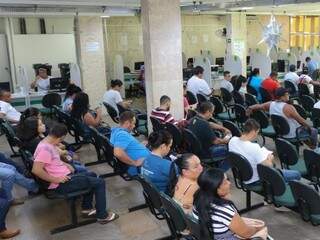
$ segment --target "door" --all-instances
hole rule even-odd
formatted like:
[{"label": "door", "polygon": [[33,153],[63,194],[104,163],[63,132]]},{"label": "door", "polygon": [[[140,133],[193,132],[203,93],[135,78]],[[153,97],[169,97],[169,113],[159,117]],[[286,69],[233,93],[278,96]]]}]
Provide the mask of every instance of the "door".
[{"label": "door", "polygon": [[8,50],[7,46],[7,42],[5,34],[0,34],[0,82],[6,82],[11,83],[11,78],[9,61]]}]

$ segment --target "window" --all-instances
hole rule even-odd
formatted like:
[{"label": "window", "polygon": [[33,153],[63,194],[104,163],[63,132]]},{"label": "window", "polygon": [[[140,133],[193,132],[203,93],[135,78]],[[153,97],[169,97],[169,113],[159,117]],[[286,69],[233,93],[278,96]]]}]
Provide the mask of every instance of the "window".
[{"label": "window", "polygon": [[296,16],[294,17],[290,17],[290,47],[299,47],[305,50],[305,51],[308,50],[313,47],[317,47],[319,46],[320,38],[320,17],[318,16]]}]

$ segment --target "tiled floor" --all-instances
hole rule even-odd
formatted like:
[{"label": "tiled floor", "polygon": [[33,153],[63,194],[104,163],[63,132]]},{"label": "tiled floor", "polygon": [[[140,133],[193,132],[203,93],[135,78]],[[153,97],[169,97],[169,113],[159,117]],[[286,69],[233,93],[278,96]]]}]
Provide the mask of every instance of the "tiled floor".
[{"label": "tiled floor", "polygon": [[[119,177],[106,178],[108,204],[109,208],[117,212],[121,216],[118,220],[112,223],[106,225],[92,224],[62,233],[51,236],[49,230],[60,225],[68,223],[69,215],[67,205],[65,201],[53,200],[48,200],[43,196],[39,196],[31,199],[27,199],[24,205],[12,207],[9,212],[7,219],[7,223],[8,227],[19,227],[23,233],[14,239],[19,240],[45,240],[49,239],[58,240],[121,240],[151,240],[166,236],[169,232],[165,222],[156,220],[147,209],[129,213],[128,208],[144,202],[143,199],[140,186],[135,182],[127,182]],[[265,206],[246,215],[247,216],[262,219],[267,223],[271,236],[277,240],[320,240],[320,227],[315,227],[310,224],[303,221],[297,213],[293,212],[276,212],[272,206]],[[93,146],[85,146],[79,152],[82,161],[86,162],[94,160],[96,156]],[[233,187],[232,192],[232,198],[239,209],[245,206],[245,194]],[[102,165],[97,165],[90,168],[99,173],[104,173],[110,170],[108,166]],[[9,153],[9,149],[4,137],[0,137],[0,150]],[[19,197],[26,196],[26,192],[17,186],[14,190],[14,194]],[[253,202],[257,202],[262,200],[261,196],[253,195]],[[268,147],[274,151],[274,144],[268,140]]]}]

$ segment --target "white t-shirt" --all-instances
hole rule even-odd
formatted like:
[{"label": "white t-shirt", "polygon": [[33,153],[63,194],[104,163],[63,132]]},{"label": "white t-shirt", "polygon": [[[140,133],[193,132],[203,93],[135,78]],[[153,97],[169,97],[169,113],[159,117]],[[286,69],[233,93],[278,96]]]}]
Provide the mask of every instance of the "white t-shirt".
[{"label": "white t-shirt", "polygon": [[314,108],[320,109],[320,101],[319,101],[315,103],[313,107]]},{"label": "white t-shirt", "polygon": [[188,80],[187,85],[187,90],[191,92],[196,96],[197,94],[210,95],[212,91],[211,90],[207,82],[203,79],[201,79],[194,75]]},{"label": "white t-shirt", "polygon": [[118,109],[117,105],[118,103],[123,101],[122,96],[121,98],[120,92],[112,89],[106,91],[103,97],[103,102],[105,102],[112,106],[117,112],[119,112]]},{"label": "white t-shirt", "polygon": [[263,147],[260,147],[260,145],[256,143],[253,143],[249,141],[244,141],[242,140],[238,137],[232,137],[228,145],[229,147],[229,151],[239,154],[246,158],[249,162],[252,167],[253,171],[253,173],[252,178],[244,183],[247,184],[255,182],[259,180],[259,178],[257,170],[257,165],[261,163],[265,160],[267,159],[268,155],[272,152]]},{"label": "white t-shirt", "polygon": [[18,122],[20,119],[21,113],[16,110],[11,104],[4,101],[0,101],[0,113],[5,114],[5,118],[9,121],[11,121]]},{"label": "white t-shirt", "polygon": [[220,84],[220,87],[223,88],[227,89],[230,93],[234,90],[234,88],[231,82],[224,79],[223,79]]},{"label": "white t-shirt", "polygon": [[308,87],[311,94],[315,93],[314,92],[314,89],[312,84],[310,83],[312,80],[312,78],[310,76],[303,74],[301,75],[300,76],[298,80],[299,84],[300,82],[305,83],[306,83]]},{"label": "white t-shirt", "polygon": [[285,81],[289,81],[293,83],[296,89],[297,90],[298,90],[299,76],[298,77],[297,73],[293,72],[289,72],[285,75],[284,79]]},{"label": "white t-shirt", "polygon": [[38,80],[37,81],[37,87],[39,92],[48,91],[50,87],[50,79],[53,77],[49,76],[45,79],[41,78]]}]

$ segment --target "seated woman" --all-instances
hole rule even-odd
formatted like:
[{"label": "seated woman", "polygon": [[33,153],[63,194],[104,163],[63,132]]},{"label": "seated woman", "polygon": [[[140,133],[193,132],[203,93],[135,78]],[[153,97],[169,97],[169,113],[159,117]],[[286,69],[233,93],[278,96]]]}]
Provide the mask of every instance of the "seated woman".
[{"label": "seated woman", "polygon": [[89,98],[87,94],[83,92],[79,92],[81,93],[77,93],[72,105],[71,116],[74,118],[79,120],[85,124],[89,126],[91,126],[97,129],[101,134],[106,135],[110,135],[110,128],[106,126],[103,126],[102,115],[102,111],[101,107],[96,108],[95,111],[90,110],[89,107]]},{"label": "seated woman", "polygon": [[175,165],[176,163],[179,173],[179,177],[174,185],[174,192],[173,197],[176,201],[178,203],[182,206],[183,210],[187,213],[191,213],[193,205],[193,198],[194,194],[198,189],[197,179],[203,170],[200,160],[196,155],[192,154],[183,154],[182,156],[175,160]]},{"label": "seated woman", "polygon": [[261,76],[260,77],[260,72],[259,68],[254,68],[252,72],[250,78],[249,76],[248,85],[249,85],[255,89],[258,95],[257,94],[257,99],[260,103],[262,99],[260,91],[260,87],[262,86],[262,82],[263,80]]},{"label": "seated woman", "polygon": [[262,221],[243,218],[238,214],[235,206],[230,199],[230,186],[231,184],[224,173],[219,169],[207,169],[203,171],[198,180],[199,189],[195,195],[194,206],[195,204],[194,213],[195,217],[199,219],[202,236],[206,233],[210,235],[210,239],[221,240],[228,240],[249,239],[255,237],[262,237],[266,238],[267,233],[267,229]]},{"label": "seated woman", "polygon": [[62,110],[65,112],[70,112],[71,110],[72,104],[77,93],[81,92],[83,90],[77,86],[73,84],[70,84],[67,88],[64,100],[62,104]]},{"label": "seated woman", "polygon": [[[27,150],[33,155],[38,145],[45,137],[46,127],[43,123],[41,119],[35,116],[32,116],[27,118],[17,126],[17,137],[21,140],[23,148]],[[65,146],[60,143],[57,149],[59,151],[61,159],[66,162],[72,165],[75,169],[77,173],[82,172],[88,172],[85,166],[78,161],[76,161],[77,157],[74,153],[69,151],[65,150]]]},{"label": "seated woman", "polygon": [[168,154],[171,148],[173,140],[171,134],[166,131],[162,130],[160,131],[151,133],[148,139],[148,144],[152,151],[150,155],[146,157],[141,168],[141,175],[151,182],[159,191],[163,192],[167,192],[170,180],[170,171],[173,163],[169,160],[163,158]]}]

